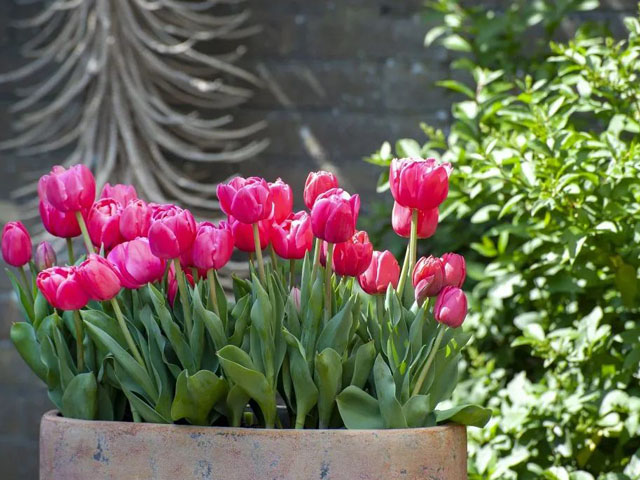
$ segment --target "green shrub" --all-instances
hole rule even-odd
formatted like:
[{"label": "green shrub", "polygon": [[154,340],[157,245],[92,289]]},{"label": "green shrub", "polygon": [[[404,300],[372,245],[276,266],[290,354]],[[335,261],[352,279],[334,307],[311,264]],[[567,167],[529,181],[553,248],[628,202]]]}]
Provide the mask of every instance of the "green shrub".
[{"label": "green shrub", "polygon": [[[640,293],[638,289],[640,217],[640,23],[635,17],[624,20],[630,36],[624,42],[580,33],[566,45],[553,44],[544,68],[514,81],[508,72],[472,66],[472,86],[449,80],[443,84],[467,97],[452,106],[454,122],[448,135],[424,125],[429,140],[423,145],[404,139],[396,145],[397,154],[433,155],[453,163],[459,174],[452,176],[450,197],[441,212],[440,243],[431,245],[435,254],[461,247],[471,238],[482,238],[472,245],[473,252],[459,251],[471,258],[470,276],[474,282],[470,325],[477,339],[468,351],[470,379],[467,389],[459,388],[457,393],[467,400],[492,406],[496,415],[485,431],[470,431],[470,479],[525,479],[616,480],[640,478]],[[387,144],[369,160],[382,166],[393,156]],[[453,243],[441,244],[447,236]]]}]

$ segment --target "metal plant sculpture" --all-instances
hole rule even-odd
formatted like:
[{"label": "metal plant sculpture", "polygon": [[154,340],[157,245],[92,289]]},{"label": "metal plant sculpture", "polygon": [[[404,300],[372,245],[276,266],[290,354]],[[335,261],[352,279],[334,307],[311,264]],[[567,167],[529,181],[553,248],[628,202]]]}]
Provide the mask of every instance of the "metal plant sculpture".
[{"label": "metal plant sculpture", "polygon": [[[66,165],[84,163],[95,171],[98,185],[110,180],[131,180],[150,201],[161,202],[171,198],[193,207],[216,209],[215,184],[202,179],[191,178],[177,167],[181,162],[240,162],[256,154],[266,146],[267,139],[253,139],[265,122],[260,122],[241,128],[232,128],[233,117],[224,111],[246,100],[261,80],[234,64],[246,49],[239,47],[230,52],[212,54],[203,52],[203,47],[217,46],[223,40],[236,40],[254,33],[256,29],[245,25],[250,12],[239,7],[243,0],[35,0],[43,5],[37,15],[18,23],[19,27],[34,29],[35,35],[22,47],[22,54],[31,61],[17,70],[0,76],[0,82],[19,83],[18,95],[23,98],[11,107],[17,134],[0,145],[0,149],[13,149],[20,155],[64,154]],[[32,184],[15,193],[19,197],[31,193],[36,187]]]}]

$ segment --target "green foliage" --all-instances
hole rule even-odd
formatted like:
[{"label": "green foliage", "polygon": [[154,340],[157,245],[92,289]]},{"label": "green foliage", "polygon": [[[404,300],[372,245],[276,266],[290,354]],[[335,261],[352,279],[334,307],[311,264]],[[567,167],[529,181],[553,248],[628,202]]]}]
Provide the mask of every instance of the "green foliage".
[{"label": "green foliage", "polygon": [[[639,478],[640,436],[640,295],[638,288],[640,224],[640,24],[637,18],[627,18],[628,40],[620,41],[581,33],[565,45],[553,43],[544,68],[528,67],[529,75],[512,77],[506,69],[490,69],[466,61],[473,79],[471,86],[447,81],[442,84],[464,96],[452,106],[454,122],[448,135],[424,125],[428,140],[423,146],[412,140],[400,140],[395,147],[398,156],[414,150],[423,156],[433,155],[454,165],[449,198],[441,211],[442,226],[430,246],[439,254],[450,249],[467,255],[472,286],[470,325],[476,339],[467,351],[468,375],[453,397],[492,406],[495,416],[486,429],[470,432],[470,479],[632,479]],[[387,143],[370,161],[385,166],[393,155]],[[471,37],[480,36],[479,30],[469,30]]]}]

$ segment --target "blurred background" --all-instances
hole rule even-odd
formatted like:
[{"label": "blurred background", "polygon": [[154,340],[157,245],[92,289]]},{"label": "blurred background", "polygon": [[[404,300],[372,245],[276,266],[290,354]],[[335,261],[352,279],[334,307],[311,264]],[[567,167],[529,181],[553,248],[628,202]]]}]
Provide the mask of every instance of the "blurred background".
[{"label": "blurred background", "polygon": [[[235,174],[264,176],[270,181],[279,176],[292,185],[300,206],[302,186],[309,170],[333,170],[348,190],[363,194],[363,225],[374,225],[379,219],[375,212],[387,212],[389,196],[375,193],[380,169],[362,160],[377,151],[383,142],[412,137],[424,142],[421,121],[447,132],[452,121],[452,105],[462,94],[434,86],[435,82],[446,79],[469,80],[469,75],[453,69],[451,63],[464,48],[455,48],[456,36],[450,36],[449,46],[436,42],[425,48],[425,34],[440,24],[455,29],[455,9],[472,6],[482,13],[486,26],[517,4],[539,4],[545,7],[556,2],[515,2],[492,0],[430,2],[441,7],[439,15],[426,8],[423,0],[338,0],[319,2],[304,0],[249,0],[223,13],[230,16],[246,9],[252,14],[243,24],[249,29],[241,35],[205,41],[201,50],[223,57],[252,75],[249,80],[226,77],[231,85],[239,84],[253,93],[240,100],[216,105],[214,118],[232,114],[234,128],[257,127],[219,147],[202,140],[203,150],[229,152],[249,144],[254,149],[239,161],[202,162],[183,159],[176,151],[167,155],[167,162],[175,171],[202,184],[214,183]],[[50,407],[44,387],[20,359],[7,336],[11,323],[20,319],[7,278],[0,274],[0,406],[0,477],[7,480],[37,478],[38,427],[41,414]],[[616,37],[624,38],[623,18],[638,11],[635,0],[603,0],[599,2],[558,2],[552,29],[534,19],[517,34],[501,41],[534,46],[537,39],[571,39],[579,25],[596,20]],[[34,190],[17,191],[19,187],[32,183],[52,165],[66,161],[74,148],[74,142],[45,152],[22,152],[12,148],[0,150],[0,217],[3,223],[22,215]],[[52,1],[0,0],[0,75],[17,69],[29,62],[21,54],[21,48],[43,28],[16,28],[16,22],[46,10]],[[31,120],[13,109],[21,88],[50,79],[55,69],[38,71],[33,82],[16,81],[0,83],[0,141],[12,141],[21,131],[13,129],[17,123]],[[136,170],[151,175],[157,162],[142,150],[143,165],[131,166],[122,156],[116,160],[108,179],[136,181]],[[208,201],[214,198],[213,191],[201,190],[198,195]],[[35,107],[46,105],[47,95],[34,101]],[[171,197],[171,190],[160,185],[158,191]],[[85,0],[91,8],[104,2]],[[205,204],[200,204],[199,212],[206,216]],[[96,142],[96,151],[105,148]],[[172,64],[179,71],[180,63]]]}]

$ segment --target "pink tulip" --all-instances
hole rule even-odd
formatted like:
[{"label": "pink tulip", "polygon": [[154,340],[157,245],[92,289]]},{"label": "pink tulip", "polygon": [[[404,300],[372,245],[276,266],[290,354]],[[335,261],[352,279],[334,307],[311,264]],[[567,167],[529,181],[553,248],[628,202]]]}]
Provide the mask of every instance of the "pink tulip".
[{"label": "pink tulip", "polygon": [[[168,286],[167,291],[167,298],[172,308],[174,305],[178,290],[178,282],[176,278],[175,272],[175,268],[172,263],[169,268],[167,279]],[[193,287],[195,284],[193,276],[189,271],[185,271],[185,276],[190,285]]]},{"label": "pink tulip", "polygon": [[444,286],[452,286],[461,288],[466,278],[466,265],[464,257],[461,255],[453,253],[445,253],[441,258],[444,268]]},{"label": "pink tulip", "polygon": [[131,185],[120,184],[112,185],[110,183],[106,183],[103,188],[99,199],[111,198],[118,202],[124,209],[129,203],[138,199],[137,193],[135,187]]},{"label": "pink tulip", "polygon": [[291,215],[281,223],[274,223],[271,232],[271,242],[276,253],[281,257],[285,259],[302,259],[306,253],[311,250],[313,242],[313,233],[311,227],[311,219],[307,212],[301,211]]},{"label": "pink tulip", "polygon": [[[233,235],[235,247],[244,252],[253,253],[255,252],[255,244],[253,234],[253,228],[251,224],[241,222],[230,216],[229,218],[229,222]],[[266,219],[258,222],[258,227],[260,246],[261,250],[264,250],[269,244],[271,236],[271,219]]]},{"label": "pink tulip", "polygon": [[18,221],[16,222],[9,222],[3,227],[1,242],[2,254],[6,263],[15,267],[21,267],[28,263],[31,259],[32,253],[32,249],[31,238],[28,232],[22,223]]},{"label": "pink tulip", "polygon": [[131,289],[137,289],[149,283],[160,281],[164,274],[166,261],[155,256],[150,249],[148,238],[137,238],[137,239],[119,244],[108,254],[107,258],[115,267],[119,275],[122,286]]},{"label": "pink tulip", "polygon": [[313,206],[318,196],[331,189],[336,188],[339,186],[338,180],[333,173],[325,171],[319,171],[317,172],[310,172],[306,180],[305,184],[303,198],[304,196],[304,202],[308,209],[312,209]]},{"label": "pink tulip", "polygon": [[271,215],[273,209],[272,194],[268,184],[264,179],[257,177],[250,177],[246,179],[241,177],[235,177],[227,184],[219,184],[217,187],[217,195],[223,212],[241,222],[251,224],[267,218]]},{"label": "pink tulip", "polygon": [[272,217],[276,223],[282,223],[292,213],[293,205],[293,195],[291,187],[279,178],[274,182],[268,184],[272,196],[273,206],[273,213]]},{"label": "pink tulip", "polygon": [[152,211],[150,207],[142,200],[131,200],[125,208],[124,208],[120,217],[119,228],[122,237],[126,240],[132,240],[138,237],[146,237],[150,228]]},{"label": "pink tulip", "polygon": [[83,308],[89,302],[89,297],[79,281],[77,267],[72,266],[70,267],[54,267],[45,270],[39,273],[36,280],[37,286],[47,301],[55,308],[62,310],[77,310]]},{"label": "pink tulip", "polygon": [[391,252],[387,250],[385,251],[374,251],[371,262],[366,270],[358,278],[359,284],[364,291],[372,295],[381,294],[385,293],[389,285],[396,289],[399,280],[400,272],[400,267],[397,261]]},{"label": "pink tulip", "polygon": [[450,286],[445,286],[438,296],[434,308],[434,318],[439,322],[452,328],[456,328],[460,327],[466,318],[467,310],[467,300],[466,296],[462,290],[456,287]]},{"label": "pink tulip", "polygon": [[81,232],[79,224],[74,212],[63,212],[57,209],[50,204],[41,200],[39,204],[39,210],[42,222],[46,230],[51,234],[57,237],[64,238],[73,238],[79,236]]},{"label": "pink tulip", "polygon": [[199,269],[206,272],[211,269],[217,270],[225,266],[230,259],[233,252],[234,244],[234,240],[231,228],[227,222],[220,222],[218,226],[208,222],[202,222],[198,227],[196,237],[191,251],[193,265]]},{"label": "pink tulip", "polygon": [[41,200],[48,202],[57,209],[63,212],[75,212],[89,209],[95,200],[96,189],[95,180],[90,170],[84,164],[80,164],[71,167],[67,170],[60,166],[54,166],[50,174],[42,177],[41,181],[42,185],[42,189],[46,196],[41,191]]},{"label": "pink tulip", "polygon": [[152,215],[151,222],[151,226],[148,233],[149,242],[152,252],[157,256],[161,258],[168,259],[179,258],[181,254],[189,250],[193,243],[196,233],[196,223],[194,217],[188,210],[184,210],[174,205],[164,205],[156,208]]},{"label": "pink tulip", "polygon": [[108,260],[96,254],[89,254],[88,258],[77,267],[78,278],[82,287],[92,300],[101,301],[109,300],[115,297],[119,292],[121,288],[121,284],[118,272],[112,263]]},{"label": "pink tulip", "polygon": [[318,196],[315,201],[311,214],[312,229],[315,236],[330,243],[336,244],[347,241],[354,235],[360,206],[360,200],[358,195],[351,195],[339,188],[334,188]]},{"label": "pink tulip", "polygon": [[439,164],[432,158],[426,159],[405,158],[401,159],[394,159],[391,164],[389,182],[391,192],[396,202],[405,207],[422,210],[428,210],[438,207],[445,199],[448,193],[449,175],[452,167],[449,163]]},{"label": "pink tulip", "polygon": [[87,214],[86,221],[88,231],[92,242],[96,247],[100,248],[104,246],[105,250],[109,250],[124,240],[120,232],[120,222],[122,211],[121,205],[115,200],[111,198],[104,198],[95,202]]},{"label": "pink tulip", "polygon": [[420,258],[416,264],[413,271],[412,277],[416,301],[421,305],[427,297],[434,297],[440,292],[444,284],[444,267],[439,257],[430,256]]},{"label": "pink tulip", "polygon": [[[350,239],[345,242],[336,244],[334,248],[333,257],[333,269],[338,275],[356,277],[364,273],[371,262],[373,255],[373,247],[366,232],[364,231],[358,231]],[[326,243],[324,250],[326,249]]]},{"label": "pink tulip", "polygon": [[[392,213],[392,226],[395,233],[400,236],[406,238],[410,238],[412,214],[412,209],[401,206],[399,203],[395,202]],[[439,215],[438,208],[434,208],[429,210],[418,210],[418,215],[417,238],[423,239],[431,237],[435,233],[438,223]]]},{"label": "pink tulip", "polygon": [[36,249],[34,260],[35,265],[38,272],[52,267],[56,265],[57,260],[55,251],[50,243],[45,241],[39,243]]}]

